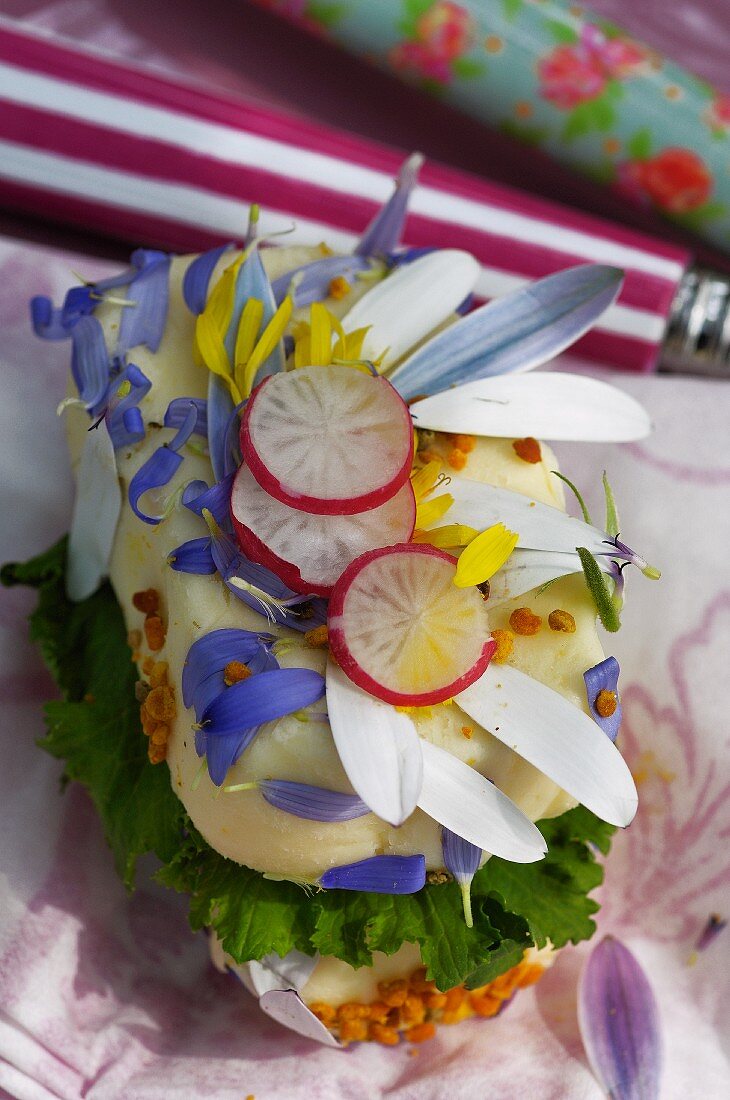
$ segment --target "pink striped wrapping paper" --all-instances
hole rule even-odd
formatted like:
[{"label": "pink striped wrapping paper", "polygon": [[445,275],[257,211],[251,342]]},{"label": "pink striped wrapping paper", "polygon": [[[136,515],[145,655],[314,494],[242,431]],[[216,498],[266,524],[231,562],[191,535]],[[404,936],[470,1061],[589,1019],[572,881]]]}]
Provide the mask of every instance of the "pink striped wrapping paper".
[{"label": "pink striped wrapping paper", "polygon": [[[244,101],[215,94],[27,32],[0,19],[0,203],[142,243],[186,251],[242,236],[248,205],[255,200],[262,206],[261,233],[267,234],[296,224],[295,240],[348,250],[391,189],[403,152]],[[500,295],[530,280],[577,263],[595,261],[622,267],[627,274],[618,302],[605,313],[599,326],[574,345],[576,355],[623,369],[648,372],[655,366],[674,292],[690,256],[683,249],[434,163],[425,165],[406,228],[406,244],[462,247],[473,253],[483,266],[476,291],[481,300]]]}]

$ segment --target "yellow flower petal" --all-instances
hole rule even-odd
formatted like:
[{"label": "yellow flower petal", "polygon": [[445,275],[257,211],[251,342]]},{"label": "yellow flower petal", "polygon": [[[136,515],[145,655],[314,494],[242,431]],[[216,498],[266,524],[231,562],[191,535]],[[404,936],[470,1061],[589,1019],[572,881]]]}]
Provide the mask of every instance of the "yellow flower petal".
[{"label": "yellow flower petal", "polygon": [[446,549],[466,546],[478,535],[478,531],[470,526],[459,524],[451,524],[427,531],[416,529],[411,540],[416,543],[429,544],[437,548]]},{"label": "yellow flower petal", "polygon": [[282,338],[291,316],[293,305],[292,299],[288,295],[283,300],[261,335],[246,365],[242,389],[243,396],[248,396],[251,391],[257,370],[264,361],[271,353]]},{"label": "yellow flower petal", "polygon": [[446,513],[453,503],[454,499],[450,494],[446,493],[438,496],[428,501],[422,502],[417,504],[416,515],[416,528],[421,529],[430,527],[434,523],[438,521]]},{"label": "yellow flower petal", "polygon": [[480,584],[492,577],[504,564],[510,556],[518,541],[519,535],[510,531],[501,523],[497,523],[480,534],[470,542],[459,558],[454,581],[457,587],[468,587]]},{"label": "yellow flower petal", "polygon": [[246,302],[241,314],[236,339],[234,359],[238,384],[241,389],[241,383],[238,378],[238,372],[245,366],[253,352],[259,333],[263,316],[264,306],[262,300],[255,298],[249,298]]},{"label": "yellow flower petal", "polygon": [[196,323],[195,340],[197,350],[205,366],[212,372],[221,376],[228,386],[234,401],[239,404],[241,398],[240,391],[231,375],[229,359],[220,333],[212,321],[210,316],[205,312],[198,316]]},{"label": "yellow flower petal", "polygon": [[322,303],[316,302],[311,304],[310,319],[310,350],[311,358],[310,365],[328,365],[332,358],[332,318],[330,313]]},{"label": "yellow flower petal", "polygon": [[417,503],[425,496],[435,488],[442,466],[442,461],[435,459],[430,461],[424,466],[417,470],[413,470],[410,476],[412,486]]}]

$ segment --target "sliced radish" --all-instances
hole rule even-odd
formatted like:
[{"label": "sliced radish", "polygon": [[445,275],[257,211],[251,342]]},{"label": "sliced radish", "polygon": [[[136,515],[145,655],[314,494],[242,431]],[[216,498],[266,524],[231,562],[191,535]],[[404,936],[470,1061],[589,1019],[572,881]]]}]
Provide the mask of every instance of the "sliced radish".
[{"label": "sliced radish", "polygon": [[249,400],[240,432],[244,460],[261,486],[275,498],[296,508],[327,515],[353,514],[381,505],[398,491],[408,478],[412,464],[413,436],[411,419],[407,406],[387,380],[343,366],[312,366],[276,374],[264,380]]},{"label": "sliced radish", "polygon": [[238,540],[245,553],[255,561],[272,569],[293,589],[300,592],[327,595],[346,567],[367,550],[403,542],[411,537],[415,523],[415,499],[409,480],[382,506],[351,515],[319,515],[293,508],[269,495],[258,483],[249,469],[243,464],[234,481],[231,499],[231,509]]},{"label": "sliced radish", "polygon": [[453,584],[457,559],[425,543],[382,548],[363,554],[346,569],[333,590],[329,611],[329,641],[332,652],[346,675],[356,684],[379,699],[398,705],[426,706],[447,700],[478,679],[485,671],[496,645],[490,640],[484,601],[477,588],[458,588]]}]

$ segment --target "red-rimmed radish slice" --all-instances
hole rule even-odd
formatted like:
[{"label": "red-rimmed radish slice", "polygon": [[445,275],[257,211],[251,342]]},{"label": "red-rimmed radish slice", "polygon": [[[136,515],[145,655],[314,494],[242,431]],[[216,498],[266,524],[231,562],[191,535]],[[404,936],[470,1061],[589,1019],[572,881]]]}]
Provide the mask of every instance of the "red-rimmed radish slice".
[{"label": "red-rimmed radish slice", "polygon": [[354,514],[380,505],[391,498],[408,479],[412,463],[413,433],[409,409],[387,380],[344,366],[311,366],[273,375],[259,385],[246,407],[241,430],[241,442],[244,460],[261,486],[275,498],[296,508],[323,515]]},{"label": "red-rimmed radish slice", "polygon": [[367,550],[403,542],[411,537],[415,523],[415,500],[409,480],[384,505],[352,515],[320,515],[293,508],[269,495],[258,483],[244,464],[237,473],[232,489],[231,509],[238,540],[245,553],[255,561],[272,569],[293,589],[300,592],[327,595],[346,567]]},{"label": "red-rimmed radish slice", "polygon": [[381,548],[364,554],[344,571],[333,591],[329,611],[329,645],[343,672],[356,684],[379,699],[398,705],[428,706],[449,699],[479,678],[485,671],[496,645],[490,640],[484,599],[476,588],[457,588],[454,582],[456,559],[427,544],[411,544]]}]

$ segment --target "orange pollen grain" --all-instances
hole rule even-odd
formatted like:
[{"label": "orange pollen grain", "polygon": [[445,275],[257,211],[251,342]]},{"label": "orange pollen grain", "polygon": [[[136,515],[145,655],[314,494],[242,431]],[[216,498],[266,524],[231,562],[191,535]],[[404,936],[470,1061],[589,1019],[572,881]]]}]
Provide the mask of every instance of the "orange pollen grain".
[{"label": "orange pollen grain", "polygon": [[364,1019],[370,1017],[370,1006],[356,1002],[348,1002],[341,1005],[338,1011],[338,1019],[341,1021],[359,1019]]},{"label": "orange pollen grain", "polygon": [[467,454],[474,450],[476,443],[476,437],[468,434],[456,434],[451,437],[454,447]]},{"label": "orange pollen grain", "polygon": [[306,645],[311,648],[322,648],[328,646],[328,628],[325,623],[308,631],[304,635],[304,641]]},{"label": "orange pollen grain", "polygon": [[353,1041],[364,1041],[368,1036],[368,1022],[363,1019],[353,1019],[351,1020],[345,1020],[341,1025],[339,1031],[341,1041],[345,1043]]},{"label": "orange pollen grain", "polygon": [[560,609],[555,609],[548,615],[548,624],[551,630],[568,633],[574,633],[576,630],[576,625],[574,617],[567,611]]},{"label": "orange pollen grain", "polygon": [[512,653],[514,644],[514,636],[511,631],[503,629],[496,629],[491,632],[492,639],[497,643],[497,647],[492,657],[492,661],[499,664],[505,663]]},{"label": "orange pollen grain", "polygon": [[329,296],[337,300],[343,299],[351,290],[351,285],[342,275],[334,277],[330,282],[328,288],[329,292]]},{"label": "orange pollen grain", "polygon": [[151,690],[144,703],[144,708],[149,716],[159,722],[166,722],[176,717],[176,708],[174,694],[172,688],[164,684]]},{"label": "orange pollen grain", "polygon": [[408,995],[408,982],[402,979],[397,979],[392,981],[386,981],[378,983],[378,991],[383,1001],[391,1007],[401,1007],[405,1002]]},{"label": "orange pollen grain", "polygon": [[448,465],[453,469],[459,471],[463,470],[467,462],[467,456],[461,449],[454,447],[449,453],[447,457]]},{"label": "orange pollen grain", "polygon": [[132,597],[133,606],[139,611],[145,614],[151,614],[157,612],[159,608],[159,594],[157,590],[153,588],[149,588],[134,593]]},{"label": "orange pollen grain", "polygon": [[164,661],[154,662],[148,674],[149,678],[150,687],[154,688],[158,687],[167,682],[168,676],[168,663]]},{"label": "orange pollen grain", "polygon": [[166,759],[167,753],[167,748],[166,744],[159,745],[150,741],[148,748],[148,758],[151,764],[155,765],[161,763]]},{"label": "orange pollen grain", "polygon": [[371,1023],[369,1033],[370,1038],[382,1044],[391,1046],[398,1045],[400,1041],[400,1036],[398,1030],[394,1027],[390,1027],[376,1023]]},{"label": "orange pollen grain", "polygon": [[523,636],[529,636],[534,635],[540,630],[542,623],[542,618],[534,614],[528,607],[521,607],[512,612],[509,618],[509,624],[515,634]]},{"label": "orange pollen grain", "polygon": [[541,450],[539,442],[534,437],[526,437],[522,439],[515,440],[512,445],[515,452],[520,459],[531,464],[536,464],[540,462],[542,458]]},{"label": "orange pollen grain", "polygon": [[308,1006],[313,1014],[322,1022],[327,1025],[334,1023],[336,1016],[336,1011],[334,1007],[324,1002],[314,1002]]},{"label": "orange pollen grain", "polygon": [[406,1030],[405,1035],[406,1040],[413,1043],[419,1043],[427,1041],[431,1039],[435,1036],[436,1028],[434,1023],[429,1022],[422,1023]]},{"label": "orange pollen grain", "polygon": [[226,686],[231,686],[236,683],[243,681],[251,676],[251,669],[244,663],[234,659],[225,666],[223,675]]},{"label": "orange pollen grain", "polygon": [[467,739],[471,739],[473,732],[473,728],[469,726],[462,726],[461,731],[462,735]]},{"label": "orange pollen grain", "polygon": [[602,689],[596,697],[594,704],[596,712],[602,717],[606,718],[610,717],[615,713],[618,703],[617,696],[615,692],[604,689]]},{"label": "orange pollen grain", "polygon": [[157,652],[163,648],[165,640],[165,629],[161,619],[157,614],[151,613],[147,615],[144,624],[144,631],[147,644],[152,652]]}]

